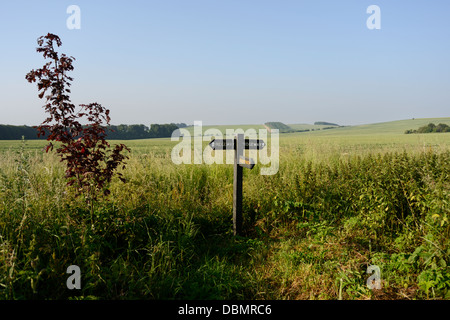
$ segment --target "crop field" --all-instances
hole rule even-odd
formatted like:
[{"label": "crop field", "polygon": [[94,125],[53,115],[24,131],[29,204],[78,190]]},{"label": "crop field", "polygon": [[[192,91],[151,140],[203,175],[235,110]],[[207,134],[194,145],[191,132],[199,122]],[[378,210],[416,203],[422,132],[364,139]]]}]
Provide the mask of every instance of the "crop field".
[{"label": "crop field", "polygon": [[[243,236],[232,236],[233,165],[224,164],[173,164],[170,151],[178,142],[169,138],[121,141],[131,149],[123,175],[127,181],[112,180],[110,187],[111,195],[98,200],[91,208],[66,185],[63,166],[56,154],[42,152],[46,140],[0,141],[0,299],[324,299],[449,299],[450,292],[450,133],[404,134],[406,129],[415,129],[430,122],[450,124],[450,118],[406,120],[379,124],[280,134],[279,169],[275,175],[260,175],[261,163],[250,170],[244,168],[243,191],[244,231]],[[67,270],[69,265],[79,265],[81,272],[81,290],[67,290]],[[378,266],[381,289],[369,286],[369,266]],[[209,141],[203,141],[204,149]]]}]

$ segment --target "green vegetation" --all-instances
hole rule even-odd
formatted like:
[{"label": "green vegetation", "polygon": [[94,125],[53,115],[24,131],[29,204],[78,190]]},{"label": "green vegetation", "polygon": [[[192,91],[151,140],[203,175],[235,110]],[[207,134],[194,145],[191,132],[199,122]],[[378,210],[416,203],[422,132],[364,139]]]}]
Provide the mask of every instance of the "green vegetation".
[{"label": "green vegetation", "polygon": [[295,124],[287,125],[283,123],[279,122],[268,122],[264,124],[269,128],[272,129],[278,129],[280,133],[306,132],[318,130],[333,129],[337,127],[338,125],[333,124],[324,122],[315,122],[314,125],[306,124]]},{"label": "green vegetation", "polygon": [[0,140],[19,140],[23,137],[22,136],[26,137],[26,139],[38,139],[37,132],[36,128],[35,128],[28,126],[22,125],[24,126],[4,125],[0,125]]},{"label": "green vegetation", "polygon": [[227,133],[227,130],[232,132],[233,134],[235,130],[236,130],[240,129],[244,131],[251,129],[255,130],[258,134],[258,130],[263,129],[267,129],[262,125],[257,125],[246,124],[242,125],[204,125],[201,127],[191,126],[184,128],[183,129],[188,131],[191,136],[207,136],[211,133],[207,131],[211,129],[215,131],[218,130],[225,137]]},{"label": "green vegetation", "polygon": [[[444,134],[404,135],[403,121],[355,128],[338,128],[331,130],[284,134],[280,135],[280,170],[273,176],[259,176],[260,163],[252,170],[244,170],[244,237],[233,237],[231,212],[233,173],[232,165],[173,165],[169,153],[176,142],[165,139],[127,141],[132,153],[123,174],[129,182],[111,181],[111,200],[99,200],[94,207],[94,226],[89,210],[81,199],[75,199],[65,185],[64,168],[55,155],[42,153],[43,141],[0,141],[0,299],[289,299],[450,299],[450,141]],[[66,268],[74,264],[81,267],[81,290],[68,290]],[[380,266],[382,287],[379,291],[366,287],[368,265]],[[374,135],[381,127],[385,133]]]},{"label": "green vegetation", "polygon": [[166,137],[170,137],[175,130],[179,128],[177,124],[171,123],[173,124],[153,124],[149,127],[142,125],[126,125],[122,124],[117,126],[113,125],[108,126],[107,135],[109,139],[118,140],[142,139],[157,138]]},{"label": "green vegetation", "polygon": [[[402,120],[387,122],[369,124],[349,126],[338,127],[331,130],[323,130],[315,131],[311,134],[317,135],[338,136],[361,135],[370,135],[377,136],[397,134],[404,134],[404,132],[412,127],[424,126],[431,122],[443,123],[449,125],[450,125],[450,116],[445,118],[426,118],[420,119],[418,118],[406,120]],[[294,125],[289,125],[292,127]]]},{"label": "green vegetation", "polygon": [[428,124],[428,125],[420,127],[419,129],[415,130],[410,129],[405,131],[405,134],[420,133],[437,133],[450,132],[450,126],[446,125],[448,124],[440,123],[436,126],[435,124],[431,123]]},{"label": "green vegetation", "polygon": [[[149,127],[141,124],[127,125],[123,124],[119,125],[112,125],[108,126],[107,134],[109,139],[123,140],[136,139],[143,139],[167,137],[170,137],[175,129],[187,127],[183,122],[178,124],[172,123],[170,124],[153,124]],[[0,140],[19,140],[23,136],[27,139],[45,139],[45,137],[38,138],[37,133],[37,129],[32,127],[26,126],[0,125]]]},{"label": "green vegetation", "polygon": [[271,129],[278,129],[280,133],[289,132],[293,131],[293,129],[287,125],[281,122],[268,122],[264,124]]},{"label": "green vegetation", "polygon": [[314,125],[319,125],[334,126],[340,126],[337,124],[328,122],[320,121],[319,122],[315,122]]},{"label": "green vegetation", "polygon": [[291,127],[293,131],[298,132],[305,132],[321,130],[326,128],[330,128],[330,126],[326,125],[305,124],[289,124],[289,127]]}]

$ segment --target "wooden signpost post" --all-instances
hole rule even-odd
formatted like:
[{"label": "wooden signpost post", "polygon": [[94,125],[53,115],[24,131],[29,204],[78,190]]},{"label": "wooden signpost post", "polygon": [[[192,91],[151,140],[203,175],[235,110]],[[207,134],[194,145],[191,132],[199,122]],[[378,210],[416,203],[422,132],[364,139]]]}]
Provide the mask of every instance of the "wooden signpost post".
[{"label": "wooden signpost post", "polygon": [[255,139],[244,139],[244,134],[237,134],[236,139],[213,139],[208,145],[214,150],[235,150],[234,161],[234,171],[233,194],[233,225],[234,235],[240,235],[242,231],[242,224],[243,220],[242,213],[242,193],[243,167],[251,169],[255,166],[253,159],[244,157],[244,149],[261,149],[265,147],[265,143],[263,140]]}]

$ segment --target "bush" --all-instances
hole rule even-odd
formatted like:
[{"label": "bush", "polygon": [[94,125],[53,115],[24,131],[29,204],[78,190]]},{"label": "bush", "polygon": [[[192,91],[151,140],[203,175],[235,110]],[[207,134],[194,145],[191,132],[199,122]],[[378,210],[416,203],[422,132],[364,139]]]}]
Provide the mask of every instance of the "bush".
[{"label": "bush", "polygon": [[442,123],[438,124],[437,126],[432,123],[429,123],[428,125],[418,128],[420,129],[415,130],[409,129],[404,132],[405,134],[418,133],[428,133],[439,132],[437,133],[444,132],[450,132],[450,126],[447,125]]}]

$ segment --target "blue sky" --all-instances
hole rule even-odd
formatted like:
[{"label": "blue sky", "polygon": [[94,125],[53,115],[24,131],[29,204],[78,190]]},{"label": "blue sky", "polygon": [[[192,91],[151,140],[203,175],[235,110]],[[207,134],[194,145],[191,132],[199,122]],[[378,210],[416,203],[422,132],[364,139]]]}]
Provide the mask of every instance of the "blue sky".
[{"label": "blue sky", "polygon": [[[44,101],[37,98],[37,87],[24,79],[26,73],[43,65],[45,60],[35,51],[37,38],[50,32],[60,36],[63,44],[58,51],[76,57],[71,99],[74,104],[97,102],[110,109],[113,124],[141,124],[202,121],[206,124],[258,124],[270,121],[289,123],[312,123],[316,121],[327,121],[350,125],[413,118],[450,116],[450,1],[312,0],[303,1],[271,0],[193,0],[127,1],[16,1],[3,2],[0,7],[0,32],[2,43],[0,54],[0,124],[40,124],[46,117],[42,108]],[[366,27],[367,7],[374,4],[381,8],[381,30],[370,30]],[[68,5],[79,5],[81,12],[81,30],[69,30],[66,25]]]}]

